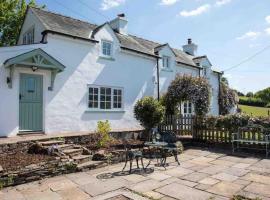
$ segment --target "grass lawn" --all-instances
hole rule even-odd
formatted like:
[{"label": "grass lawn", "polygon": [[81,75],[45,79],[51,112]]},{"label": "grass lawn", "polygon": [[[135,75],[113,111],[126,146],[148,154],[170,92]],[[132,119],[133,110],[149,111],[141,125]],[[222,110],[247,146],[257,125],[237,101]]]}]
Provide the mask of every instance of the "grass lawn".
[{"label": "grass lawn", "polygon": [[243,113],[254,116],[262,116],[267,117],[268,115],[268,109],[270,112],[270,108],[257,107],[253,106],[239,105],[239,106],[241,109]]}]

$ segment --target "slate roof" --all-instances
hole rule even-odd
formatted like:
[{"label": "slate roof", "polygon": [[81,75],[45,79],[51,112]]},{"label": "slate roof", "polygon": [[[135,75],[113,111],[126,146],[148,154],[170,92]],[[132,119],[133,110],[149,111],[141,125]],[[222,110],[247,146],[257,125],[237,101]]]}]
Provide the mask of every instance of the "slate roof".
[{"label": "slate roof", "polygon": [[[67,35],[81,37],[79,38],[89,39],[91,33],[95,32],[100,29],[102,25],[98,26],[98,25],[76,19],[58,14],[40,9],[31,7],[31,9],[45,27],[46,31],[52,31],[60,33]],[[119,40],[122,47],[155,56],[157,56],[154,52],[156,48],[163,45],[157,42],[155,42],[145,39],[132,35],[125,35],[115,32],[116,35]],[[182,51],[178,49],[172,48],[176,56],[176,62],[199,68],[197,67],[192,58],[192,57]]]}]

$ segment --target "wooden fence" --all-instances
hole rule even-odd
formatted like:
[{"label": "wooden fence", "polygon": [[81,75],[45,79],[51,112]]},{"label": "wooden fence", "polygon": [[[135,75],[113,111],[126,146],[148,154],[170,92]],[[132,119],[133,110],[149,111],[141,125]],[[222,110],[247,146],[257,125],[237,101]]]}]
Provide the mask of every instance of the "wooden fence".
[{"label": "wooden fence", "polygon": [[232,133],[232,132],[224,128],[211,127],[207,122],[206,118],[200,118],[195,116],[169,115],[171,116],[166,116],[166,118],[162,124],[160,124],[159,129],[161,131],[172,131],[176,133],[177,135],[182,136],[192,136],[193,140],[198,141],[204,141],[216,143],[231,143]]}]

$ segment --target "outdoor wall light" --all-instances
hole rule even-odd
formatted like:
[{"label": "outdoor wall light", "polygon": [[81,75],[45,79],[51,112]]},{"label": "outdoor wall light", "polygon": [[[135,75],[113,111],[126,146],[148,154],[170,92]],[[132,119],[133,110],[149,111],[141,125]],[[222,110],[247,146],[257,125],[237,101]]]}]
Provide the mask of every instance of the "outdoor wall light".
[{"label": "outdoor wall light", "polygon": [[9,77],[8,76],[6,80],[7,84],[11,83],[11,78]]},{"label": "outdoor wall light", "polygon": [[38,68],[39,67],[33,66],[32,67],[32,71],[35,72]]}]

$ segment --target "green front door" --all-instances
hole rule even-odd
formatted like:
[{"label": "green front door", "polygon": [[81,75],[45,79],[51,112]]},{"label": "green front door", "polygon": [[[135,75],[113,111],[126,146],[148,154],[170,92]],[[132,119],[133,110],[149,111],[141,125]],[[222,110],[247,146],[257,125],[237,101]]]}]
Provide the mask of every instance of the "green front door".
[{"label": "green front door", "polygon": [[43,106],[42,102],[43,98],[43,84],[42,77],[41,75],[25,74],[20,74],[20,84],[19,105],[19,130],[22,131],[42,131],[43,129]]}]

